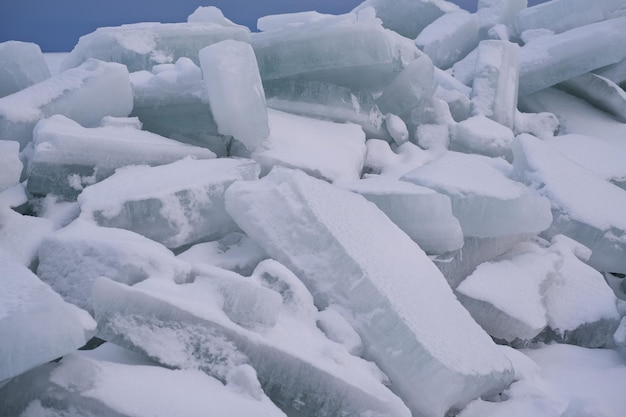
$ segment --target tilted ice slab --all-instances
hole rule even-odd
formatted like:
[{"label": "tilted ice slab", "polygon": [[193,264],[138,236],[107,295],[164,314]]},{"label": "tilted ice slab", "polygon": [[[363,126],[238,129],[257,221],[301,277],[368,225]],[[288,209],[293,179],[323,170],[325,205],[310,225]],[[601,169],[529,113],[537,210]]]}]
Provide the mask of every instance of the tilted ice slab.
[{"label": "tilted ice slab", "polygon": [[[283,291],[283,310],[276,325],[270,328],[250,329],[234,324],[222,310],[223,297],[216,288],[212,276],[198,276],[194,283],[181,285],[162,281],[148,280],[131,287],[103,279],[96,281],[94,293],[96,314],[100,336],[115,343],[143,353],[162,364],[174,368],[196,368],[223,380],[237,366],[248,363],[255,369],[265,392],[277,403],[285,408],[299,411],[305,415],[329,417],[339,415],[410,416],[409,411],[400,400],[381,384],[370,368],[371,364],[351,355],[340,345],[330,341],[316,328],[313,320],[307,321],[293,307],[293,303],[306,302],[306,298],[299,297],[300,290],[279,277],[270,277]],[[239,303],[239,309],[250,312],[249,305]],[[306,309],[314,309],[310,294]],[[241,298],[238,292],[230,295],[236,300]],[[257,299],[258,306],[270,300]],[[248,282],[254,278],[239,278]]]},{"label": "tilted ice slab", "polygon": [[568,92],[585,100],[596,107],[601,109],[615,116],[616,119],[622,122],[626,122],[626,93],[619,85],[608,79],[593,73],[587,73],[559,84],[559,88]]},{"label": "tilted ice slab", "polygon": [[455,125],[451,129],[450,150],[458,151],[468,153],[475,153],[492,157],[503,157],[509,161],[513,160],[511,146],[514,138],[514,134],[512,130],[482,115],[471,117]]},{"label": "tilted ice slab", "polygon": [[436,192],[431,189],[406,182],[379,176],[341,184],[340,186],[364,196],[381,210],[402,230],[428,254],[439,254],[459,249],[463,244],[463,235],[459,222],[453,215],[449,197]]},{"label": "tilted ice slab", "polygon": [[539,195],[525,186],[508,178],[502,171],[511,168],[506,162],[482,156],[459,153],[450,151],[439,158],[405,175],[400,179],[430,188],[451,197],[453,213],[459,220],[465,236],[482,238],[497,237],[526,233],[538,233],[548,228],[552,220],[549,200]]},{"label": "tilted ice slab", "polygon": [[514,175],[551,200],[554,221],[549,229],[544,232],[548,238],[560,233],[578,241],[592,250],[590,265],[602,271],[626,273],[626,220],[623,209],[626,204],[626,191],[600,178],[590,171],[555,151],[538,139],[530,135],[519,135],[513,144],[514,160]]},{"label": "tilted ice slab", "polygon": [[218,238],[239,229],[224,209],[224,191],[233,181],[256,179],[260,169],[254,161],[243,159],[222,159],[196,160],[187,158],[170,164],[156,167],[140,166],[132,166],[120,169],[112,176],[101,182],[88,187],[79,195],[78,201],[81,205],[81,217],[102,226],[119,228],[133,231],[161,243],[170,248],[176,248],[185,245]]},{"label": "tilted ice slab", "polygon": [[95,126],[104,116],[128,116],[132,108],[133,100],[128,71],[124,66],[114,63],[108,63],[95,60],[89,60],[79,67],[62,73],[11,95],[0,99],[0,139],[19,141],[22,149],[31,141],[35,124],[41,119],[56,114],[62,114],[84,126]]},{"label": "tilted ice slab", "polygon": [[594,73],[598,75],[606,78],[614,82],[614,83],[622,85],[622,84],[626,83],[626,58],[616,63],[609,65],[605,67],[595,70]]},{"label": "tilted ice slab", "polygon": [[496,25],[501,24],[511,26],[511,24],[519,12],[523,10],[527,7],[528,0],[478,0],[477,9],[477,13],[479,21],[481,39],[488,39],[489,30]]},{"label": "tilted ice slab", "polygon": [[54,233],[49,234],[41,243],[37,275],[48,284],[67,301],[93,313],[91,287],[96,278],[102,276],[131,286],[150,277],[158,277],[184,283],[191,279],[191,265],[176,258],[173,253],[160,244],[135,233],[121,229],[101,227],[77,218],[73,223]]},{"label": "tilted ice slab", "polygon": [[113,27],[102,27],[91,33],[81,37],[78,43],[62,64],[62,69],[74,68],[90,58],[113,62],[118,62],[127,66],[129,71],[150,70],[154,65],[174,62],[181,57],[189,57],[198,65],[198,51],[207,46],[228,39],[233,39],[248,42],[250,37],[249,30],[241,26],[224,26],[218,23],[204,22],[197,23],[142,23],[130,24]]},{"label": "tilted ice slab", "polygon": [[21,90],[32,85],[42,81],[50,77],[50,73],[40,48],[37,44],[17,41],[9,41],[0,43],[0,98]]},{"label": "tilted ice slab", "polygon": [[119,120],[121,126],[106,126],[90,128],[84,128],[77,123],[61,115],[56,115],[37,123],[34,132],[34,152],[29,164],[29,178],[27,188],[30,193],[37,195],[56,194],[73,200],[86,186],[99,182],[113,174],[117,168],[132,165],[161,165],[173,162],[188,156],[193,156],[200,159],[210,159],[215,157],[214,153],[207,149],[188,145],[148,132],[139,130],[134,126],[124,124],[124,119]]},{"label": "tilted ice slab", "polygon": [[519,95],[529,94],[601,67],[616,63],[626,58],[626,50],[622,47],[626,41],[626,17],[621,17],[580,27],[555,35],[542,37],[525,45],[520,50],[520,68]]},{"label": "tilted ice slab", "polygon": [[0,320],[0,381],[16,376],[30,369],[78,349],[88,341],[95,329],[95,323],[86,312],[66,302],[28,269],[14,260],[10,255],[0,249]]},{"label": "tilted ice slab", "polygon": [[254,51],[249,43],[233,40],[226,40],[203,48],[199,53],[200,61],[208,98],[219,132],[224,135],[230,135],[245,145],[248,150],[253,151],[269,134],[268,118],[264,91]]},{"label": "tilted ice slab", "polygon": [[[496,392],[508,384],[512,376],[509,361],[502,356],[493,343],[456,300],[444,278],[419,247],[376,207],[361,196],[334,187],[297,171],[275,168],[269,175],[257,182],[239,182],[232,185],[226,192],[227,209],[243,230],[262,245],[269,255],[283,263],[298,275],[312,292],[318,306],[337,304],[363,340],[367,356],[373,358],[390,379],[395,392],[401,396],[415,415],[443,415],[451,408],[460,408],[471,399],[486,393]],[[427,317],[438,317],[436,326]]]},{"label": "tilted ice slab", "polygon": [[45,236],[52,232],[56,229],[55,223],[48,219],[39,217],[22,215],[8,207],[0,207],[0,248],[10,254],[14,260],[27,267],[31,267],[37,258],[37,253],[40,245]]},{"label": "tilted ice slab", "polygon": [[272,167],[277,165],[301,169],[313,176],[331,181],[350,181],[360,178],[364,162],[366,150],[364,133],[360,126],[349,123],[336,123],[293,115],[275,110],[269,110],[270,132],[269,136],[253,154],[252,158],[261,164],[265,173],[269,172]]},{"label": "tilted ice slab", "polygon": [[0,192],[12,187],[19,183],[23,168],[23,164],[19,157],[19,152],[20,144],[14,141],[4,140],[0,142],[0,166],[2,166],[2,170],[0,173]]},{"label": "tilted ice slab", "polygon": [[266,81],[294,77],[307,80],[327,82],[363,90],[378,90],[387,84],[410,62],[418,56],[419,51],[412,41],[382,27],[375,19],[363,17],[351,23],[347,23],[343,20],[335,24],[324,25],[322,30],[316,25],[304,25],[286,29],[252,34],[252,41],[262,79]]},{"label": "tilted ice slab", "polygon": [[245,365],[234,370],[225,384],[199,371],[190,369],[174,370],[152,365],[141,365],[118,363],[106,360],[93,359],[81,354],[74,353],[64,357],[60,363],[47,364],[15,379],[0,391],[0,401],[3,405],[0,417],[66,416],[153,417],[169,417],[176,415],[191,417],[202,417],[226,415],[236,417],[259,415],[271,417],[285,417],[284,413],[263,394],[254,371]]}]

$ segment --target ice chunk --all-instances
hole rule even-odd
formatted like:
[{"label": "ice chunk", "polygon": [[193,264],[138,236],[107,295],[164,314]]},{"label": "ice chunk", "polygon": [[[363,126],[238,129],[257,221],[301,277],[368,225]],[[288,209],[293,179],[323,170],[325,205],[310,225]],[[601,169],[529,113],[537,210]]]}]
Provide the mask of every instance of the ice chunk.
[{"label": "ice chunk", "polygon": [[79,67],[62,73],[11,95],[0,99],[0,139],[19,141],[21,150],[31,141],[35,124],[41,119],[56,114],[62,114],[85,126],[94,126],[105,116],[128,116],[132,109],[133,101],[128,72],[124,66],[113,63],[107,63],[95,60],[89,60]]},{"label": "ice chunk", "polygon": [[60,296],[53,291],[28,269],[14,260],[10,255],[0,249],[0,320],[0,334],[2,341],[0,345],[0,381],[16,376],[32,368],[71,352],[85,344],[95,330],[95,323],[87,313],[70,304],[64,302]]},{"label": "ice chunk", "polygon": [[209,278],[198,276],[194,283],[182,285],[160,281],[148,280],[130,287],[104,279],[96,281],[94,294],[96,298],[95,308],[100,334],[104,338],[141,352],[169,367],[199,369],[225,380],[235,367],[248,363],[255,369],[264,391],[277,403],[283,407],[310,416],[334,416],[343,413],[351,415],[379,415],[410,416],[409,412],[399,399],[380,383],[370,370],[368,363],[350,355],[342,346],[328,340],[315,326],[283,312],[276,326],[259,333],[236,325],[220,310],[221,298]]},{"label": "ice chunk", "polygon": [[463,84],[467,86],[471,86],[473,81],[474,73],[476,66],[478,54],[478,49],[476,48],[462,59],[458,61],[453,65],[452,70],[453,76]]},{"label": "ice chunk", "polygon": [[407,126],[401,118],[389,112],[385,117],[385,124],[388,131],[394,141],[397,145],[401,145],[409,140],[409,134]]},{"label": "ice chunk", "polygon": [[481,39],[487,39],[490,29],[499,24],[504,24],[511,27],[513,22],[518,13],[527,7],[528,0],[478,0],[477,14],[480,26],[480,35]]},{"label": "ice chunk", "polygon": [[511,129],[514,127],[515,113],[517,109],[519,69],[519,46],[508,41],[494,40],[484,40],[479,45],[471,96],[471,115],[483,115]]},{"label": "ice chunk", "polygon": [[230,135],[242,143],[252,152],[269,134],[268,118],[263,87],[257,65],[255,54],[252,48],[248,43],[232,40],[227,40],[213,44],[202,49],[199,54],[202,71],[210,105],[220,133],[224,135]]},{"label": "ice chunk", "polygon": [[434,98],[441,100],[447,103],[451,115],[456,122],[462,121],[468,118],[470,113],[470,107],[469,92],[467,95],[455,89],[444,88],[440,84],[435,91]]},{"label": "ice chunk", "polygon": [[343,184],[341,186],[362,195],[384,212],[387,216],[428,254],[439,254],[459,249],[463,244],[463,235],[459,222],[453,215],[449,197],[422,186],[383,177],[370,177],[366,179]]},{"label": "ice chunk", "polygon": [[[367,150],[364,171],[367,173],[378,174],[397,179],[408,172],[434,159],[435,152],[426,151],[418,146],[410,142],[406,142],[392,150],[388,142],[376,139],[371,139],[366,142]],[[447,140],[447,127],[444,125]]]},{"label": "ice chunk", "polygon": [[592,250],[590,264],[601,271],[626,272],[626,220],[622,208],[626,206],[626,191],[598,177],[591,172],[550,148],[547,144],[536,138],[525,134],[517,137],[513,146],[515,175],[551,201],[554,220],[550,228],[543,233],[549,237],[559,234],[563,234],[580,242]]},{"label": "ice chunk", "polygon": [[37,44],[17,41],[8,41],[0,43],[0,97],[7,96],[46,79],[50,77],[50,73],[40,48]]},{"label": "ice chunk", "polygon": [[259,169],[253,161],[242,159],[223,159],[195,160],[188,158],[170,164],[156,167],[134,166],[120,169],[112,176],[101,182],[88,187],[79,195],[78,200],[81,205],[81,217],[102,226],[131,230],[172,248],[222,237],[238,229],[224,208],[224,190],[235,180],[249,180],[257,178]]},{"label": "ice chunk", "polygon": [[454,12],[446,13],[424,28],[417,37],[415,41],[416,45],[431,58],[434,65],[441,69],[448,69],[456,62],[464,57],[476,47],[479,41],[478,30],[478,15],[470,13],[464,10],[460,10]]},{"label": "ice chunk", "polygon": [[[576,28],[553,36],[543,37],[539,40],[530,42],[520,49],[520,66],[519,95],[526,95],[602,67],[616,63],[626,58],[626,51],[622,46],[626,41],[626,33],[623,29],[626,25],[626,17],[621,17]],[[552,1],[544,4],[552,4]],[[575,55],[570,53],[576,51]]]},{"label": "ice chunk", "polygon": [[0,248],[12,255],[15,260],[25,266],[29,267],[33,265],[37,258],[37,252],[44,237],[56,229],[55,224],[50,220],[32,216],[22,215],[7,207],[0,207]]},{"label": "ice chunk", "polygon": [[249,29],[242,26],[225,26],[221,23],[203,21],[192,23],[140,23],[123,25],[115,27],[102,27],[91,33],[81,37],[78,43],[62,64],[62,69],[74,68],[90,58],[113,62],[118,62],[127,66],[129,71],[150,70],[153,66],[158,64],[173,63],[181,57],[189,57],[198,65],[198,52],[206,46],[229,39],[239,40],[247,42],[250,38]]},{"label": "ice chunk", "polygon": [[618,327],[614,334],[614,341],[616,348],[622,357],[626,358],[626,317],[623,317],[620,322]]},{"label": "ice chunk", "polygon": [[410,39],[415,39],[422,30],[438,18],[446,13],[455,12],[460,9],[453,3],[443,0],[366,0],[352,11],[357,12],[372,6],[375,10],[376,16],[382,20],[384,26]]},{"label": "ice chunk", "polygon": [[593,72],[598,75],[608,79],[614,82],[614,83],[622,85],[626,83],[626,58],[618,62],[596,70]]},{"label": "ice chunk", "polygon": [[150,277],[159,277],[181,283],[191,279],[191,265],[177,258],[167,249],[158,243],[132,232],[120,229],[99,227],[85,221],[78,219],[65,228],[50,234],[44,239],[39,250],[39,263],[37,269],[38,276],[48,284],[66,300],[92,313],[91,287],[95,279],[101,276],[129,285],[142,281]]},{"label": "ice chunk", "polygon": [[608,79],[593,73],[587,73],[561,83],[559,87],[567,92],[584,99],[588,102],[596,107],[606,111],[614,116],[619,121],[626,122],[626,93],[619,85]]},{"label": "ice chunk", "polygon": [[459,219],[465,237],[499,237],[524,233],[538,233],[548,228],[552,220],[549,200],[540,196],[520,183],[514,182],[499,170],[499,166],[510,167],[507,163],[482,156],[459,153],[450,151],[437,159],[405,175],[400,179],[433,189],[451,197],[453,214]]},{"label": "ice chunk", "polygon": [[459,123],[451,128],[451,136],[450,149],[457,151],[469,153],[476,153],[492,157],[503,157],[509,161],[512,161],[512,152],[511,148],[514,137],[514,133],[509,128],[482,115],[471,117]]},{"label": "ice chunk", "polygon": [[208,149],[186,145],[149,132],[142,131],[130,126],[116,127],[112,126],[85,128],[61,115],[56,115],[38,123],[35,128],[34,153],[29,164],[29,178],[27,187],[29,192],[35,195],[45,195],[51,193],[73,199],[87,186],[100,181],[112,175],[117,168],[129,165],[160,165],[170,163],[188,156],[204,159],[214,158],[215,154]]},{"label": "ice chunk", "polygon": [[20,145],[18,142],[5,140],[0,140],[0,166],[2,166],[2,170],[0,173],[0,192],[1,192],[18,184],[22,173],[23,164],[19,157],[19,151]]},{"label": "ice chunk", "polygon": [[418,145],[424,149],[440,153],[446,152],[450,145],[450,130],[454,130],[454,126],[449,128],[447,125],[429,124],[422,124],[416,127],[416,140]]},{"label": "ice chunk", "polygon": [[328,308],[318,313],[317,322],[317,326],[325,333],[328,338],[341,344],[352,354],[357,355],[361,354],[363,350],[363,344],[360,337],[346,319],[333,308],[333,306],[329,306]]},{"label": "ice chunk", "polygon": [[276,110],[269,110],[270,135],[251,156],[262,165],[264,172],[268,172],[274,165],[278,165],[301,169],[314,176],[332,181],[348,181],[360,178],[364,162],[366,150],[365,143],[365,135],[360,126],[349,123],[344,124],[312,119],[281,112]]},{"label": "ice chunk", "polygon": [[356,13],[351,13],[339,15],[325,14],[314,11],[306,11],[302,12],[288,13],[275,15],[271,15],[260,17],[257,21],[257,27],[259,31],[286,30],[304,26],[322,28],[322,27],[338,23],[354,23],[358,17]]},{"label": "ice chunk", "polygon": [[[297,171],[276,168],[260,181],[235,183],[226,192],[227,208],[239,225],[273,257],[294,271],[312,292],[318,306],[337,304],[348,312],[345,317],[354,327],[363,340],[367,356],[373,358],[390,379],[394,389],[417,415],[444,415],[448,409],[461,407],[471,399],[485,393],[497,391],[510,382],[512,375],[509,361],[501,355],[493,343],[468,315],[453,295],[444,278],[419,247],[378,209],[361,196],[334,187]],[[439,317],[436,326],[424,317]]]},{"label": "ice chunk", "polygon": [[524,113],[517,111],[515,117],[514,133],[517,134],[528,133],[543,139],[547,139],[552,137],[559,131],[560,123],[558,118],[553,114],[548,112],[532,113]]},{"label": "ice chunk", "polygon": [[200,6],[190,15],[188,16],[187,21],[189,23],[197,23],[218,24],[225,27],[232,27],[243,28],[245,31],[245,27],[234,23],[225,17],[220,9],[216,7],[212,6]]}]

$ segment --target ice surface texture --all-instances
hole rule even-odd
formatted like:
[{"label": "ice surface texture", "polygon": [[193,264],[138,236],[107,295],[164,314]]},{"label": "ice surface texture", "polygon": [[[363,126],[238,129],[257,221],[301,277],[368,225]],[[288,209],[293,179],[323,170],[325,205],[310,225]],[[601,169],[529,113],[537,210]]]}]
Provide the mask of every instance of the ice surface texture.
[{"label": "ice surface texture", "polygon": [[33,43],[11,41],[0,43],[0,98],[21,90],[46,79],[50,77],[50,73],[39,46]]},{"label": "ice surface texture", "polygon": [[[475,323],[453,295],[444,278],[419,247],[379,210],[361,196],[331,186],[297,171],[275,168],[269,175],[257,182],[239,182],[232,185],[226,192],[227,209],[242,229],[262,245],[269,255],[283,263],[298,275],[312,292],[319,307],[335,303],[351,313],[346,316],[363,340],[368,357],[373,358],[390,379],[395,390],[417,415],[443,415],[448,409],[461,407],[471,399],[486,393],[495,392],[509,383],[512,377],[510,365],[483,331]],[[436,324],[427,317],[437,317]]]},{"label": "ice surface texture", "polygon": [[2,166],[2,170],[0,173],[0,192],[5,190],[18,184],[22,173],[23,164],[19,157],[19,151],[20,145],[18,142],[5,140],[0,142],[0,166]]}]

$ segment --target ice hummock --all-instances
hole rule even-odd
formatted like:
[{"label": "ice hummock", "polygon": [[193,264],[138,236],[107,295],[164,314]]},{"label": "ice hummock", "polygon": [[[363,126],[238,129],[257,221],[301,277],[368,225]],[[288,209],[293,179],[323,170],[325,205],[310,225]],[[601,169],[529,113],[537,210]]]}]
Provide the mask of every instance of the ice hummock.
[{"label": "ice hummock", "polygon": [[[227,208],[242,229],[258,242],[271,256],[287,266],[299,276],[311,291],[319,307],[336,304],[351,313],[344,315],[362,338],[367,356],[373,358],[390,379],[393,388],[416,414],[442,415],[452,408],[459,408],[472,399],[483,394],[496,392],[508,384],[512,376],[509,362],[457,301],[444,278],[419,247],[378,209],[361,196],[339,189],[297,171],[276,168],[260,181],[235,183],[226,192]],[[438,317],[437,324],[431,323],[426,317]]]},{"label": "ice hummock", "polygon": [[78,197],[81,208],[81,217],[102,226],[131,230],[163,244],[169,248],[178,248],[185,245],[216,239],[239,229],[224,209],[224,191],[235,180],[251,180],[258,177],[259,167],[255,162],[247,159],[215,159],[197,160],[186,158],[170,164],[155,167],[143,166],[130,166],[117,170],[115,174],[99,183],[86,187]]},{"label": "ice hummock", "polygon": [[29,162],[29,178],[27,188],[29,192],[35,195],[55,194],[73,200],[86,187],[101,181],[113,174],[116,169],[130,165],[164,165],[189,156],[201,159],[210,159],[215,157],[214,153],[207,149],[188,145],[148,132],[137,129],[136,125],[130,125],[125,122],[138,122],[138,119],[108,119],[109,123],[119,122],[120,126],[111,125],[89,128],[82,127],[77,123],[61,115],[55,115],[38,123],[34,130],[34,150]]},{"label": "ice hummock", "polygon": [[50,77],[50,72],[40,48],[37,44],[25,42],[14,41],[0,42],[0,98],[14,93],[46,79]]},{"label": "ice hummock", "polygon": [[76,68],[62,73],[8,96],[0,98],[0,137],[20,142],[20,148],[24,149],[32,139],[34,125],[41,119],[56,114],[61,114],[85,126],[95,126],[106,116],[128,116],[132,109],[133,101],[128,71],[123,65],[94,60],[90,60]]}]

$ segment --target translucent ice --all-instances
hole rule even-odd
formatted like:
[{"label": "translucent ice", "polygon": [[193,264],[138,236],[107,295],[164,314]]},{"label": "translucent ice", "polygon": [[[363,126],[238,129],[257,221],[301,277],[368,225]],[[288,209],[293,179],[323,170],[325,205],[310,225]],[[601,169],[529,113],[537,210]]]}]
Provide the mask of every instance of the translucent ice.
[{"label": "translucent ice", "polygon": [[33,43],[14,41],[0,42],[0,97],[14,93],[46,79],[50,77],[50,73],[39,46]]},{"label": "translucent ice", "polygon": [[114,173],[115,169],[129,165],[160,165],[170,163],[187,156],[205,159],[215,158],[215,154],[208,149],[187,145],[152,133],[139,130],[132,126],[107,126],[91,128],[84,128],[77,123],[61,115],[56,115],[37,123],[34,132],[34,152],[29,164],[29,179],[27,188],[33,195],[45,195],[51,193],[73,199],[87,186],[103,180]]},{"label": "translucent ice", "polygon": [[18,184],[22,173],[23,164],[19,157],[19,152],[20,144],[14,141],[2,140],[0,143],[0,165],[3,169],[0,173],[0,192],[5,190]]},{"label": "translucent ice", "polygon": [[254,51],[248,43],[232,40],[226,40],[203,48],[199,53],[201,66],[207,91],[209,101],[219,132],[224,135],[229,135],[241,142],[252,152],[269,134],[268,118],[264,91],[260,76]]},{"label": "translucent ice", "polygon": [[79,348],[92,336],[96,324],[87,313],[70,304],[64,302],[62,298],[53,291],[28,269],[14,260],[10,255],[0,249],[0,285],[3,289],[0,293],[0,334],[2,341],[0,345],[0,381],[16,376],[36,366],[52,360]]},{"label": "translucent ice", "polygon": [[509,128],[490,119],[482,115],[471,117],[459,123],[451,128],[451,136],[450,149],[457,151],[469,153],[475,153],[492,157],[503,157],[511,162],[512,158],[512,152],[511,148],[514,137],[514,133]]},{"label": "translucent ice", "polygon": [[606,111],[615,116],[616,119],[622,122],[626,122],[626,92],[618,85],[607,78],[591,73],[587,73],[559,84],[559,88],[583,99],[596,107]]},{"label": "translucent ice", "polygon": [[120,169],[112,176],[101,182],[88,187],[79,195],[78,200],[81,205],[81,217],[102,226],[126,229],[136,232],[172,248],[218,238],[238,229],[224,208],[224,191],[232,182],[242,179],[249,180],[257,178],[259,170],[257,164],[250,160],[242,159],[224,159],[196,160],[187,158],[170,164],[156,167],[133,166]]},{"label": "translucent ice", "polygon": [[62,73],[11,95],[0,99],[0,137],[6,140],[19,141],[22,149],[31,141],[35,124],[41,119],[56,114],[62,114],[85,126],[94,126],[105,116],[128,116],[132,108],[133,101],[128,72],[124,66],[113,63],[107,63],[95,60],[89,60],[79,67]]},{"label": "translucent ice", "polygon": [[[417,415],[443,415],[448,409],[459,407],[483,393],[495,392],[510,382],[512,374],[508,360],[502,356],[493,343],[468,315],[455,298],[444,278],[419,247],[378,209],[362,197],[307,176],[301,172],[277,168],[260,181],[234,183],[226,192],[227,208],[242,228],[272,256],[294,271],[312,291],[318,306],[336,304],[350,313],[345,316],[362,338],[368,357],[373,358],[390,379],[394,389]],[[438,317],[437,324],[431,322],[425,317]]]}]

